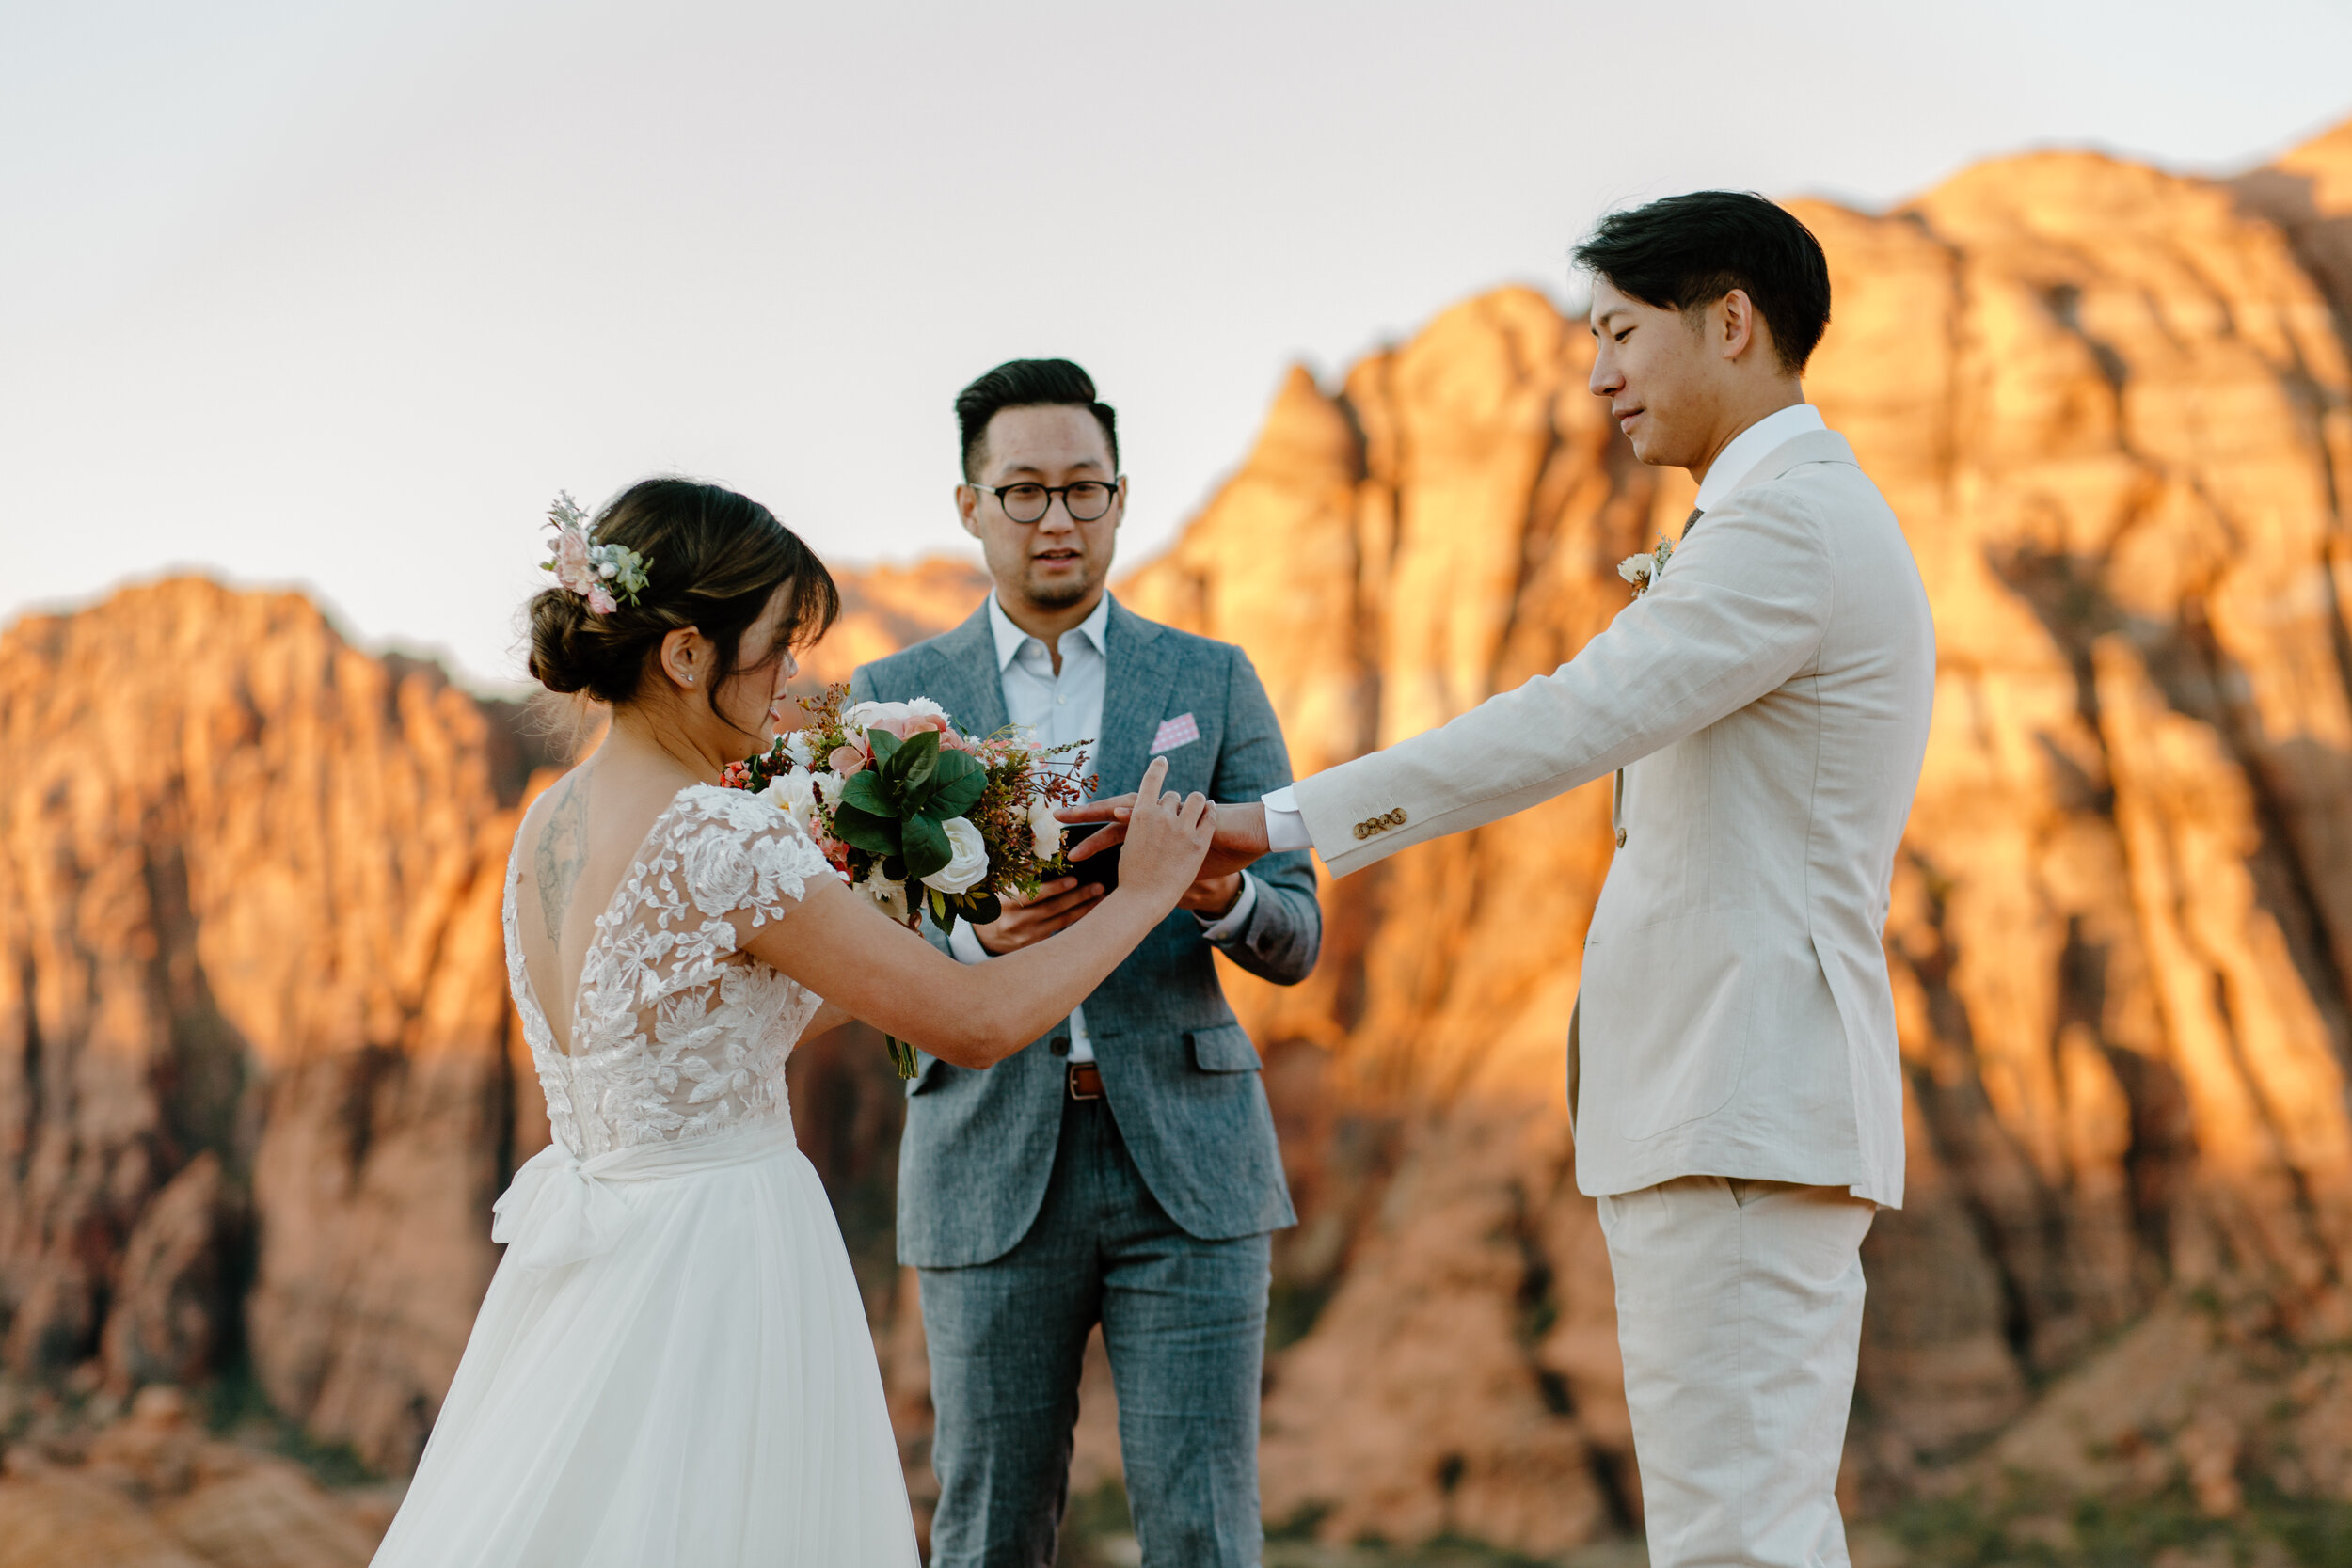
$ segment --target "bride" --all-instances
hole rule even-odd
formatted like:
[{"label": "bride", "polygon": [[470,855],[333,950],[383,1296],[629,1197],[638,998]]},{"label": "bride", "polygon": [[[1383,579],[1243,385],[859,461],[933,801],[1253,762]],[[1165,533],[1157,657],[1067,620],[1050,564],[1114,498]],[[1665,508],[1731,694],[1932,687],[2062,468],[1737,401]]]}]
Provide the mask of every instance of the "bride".
[{"label": "bride", "polygon": [[507,875],[503,917],[511,987],[546,1096],[554,1139],[498,1201],[493,1235],[507,1245],[412,1485],[374,1560],[383,1565],[915,1565],[913,1524],[862,1303],[819,1180],[793,1143],[784,1068],[797,1039],[858,1017],[956,1064],[983,1069],[1016,1051],[1074,1007],[1175,908],[1208,847],[1214,818],[1202,798],[1159,794],[1164,760],[1146,778],[1115,893],[1061,935],[984,966],[960,967],[844,886],[787,815],[762,797],[718,787],[722,768],[778,728],[795,650],[821,637],[839,609],[832,578],[802,542],[755,501],[711,485],[651,479],[562,534],[553,587],[532,599],[531,671],[546,687],[609,704],[611,729],[593,755],[537,800],[520,824]]}]

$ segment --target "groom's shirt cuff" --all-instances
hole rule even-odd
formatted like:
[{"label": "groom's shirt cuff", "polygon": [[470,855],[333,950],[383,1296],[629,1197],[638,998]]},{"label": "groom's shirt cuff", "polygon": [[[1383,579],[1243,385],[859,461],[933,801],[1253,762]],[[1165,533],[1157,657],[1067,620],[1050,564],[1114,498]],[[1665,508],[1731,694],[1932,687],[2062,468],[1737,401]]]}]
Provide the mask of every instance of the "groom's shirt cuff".
[{"label": "groom's shirt cuff", "polygon": [[1313,848],[1313,842],[1291,788],[1286,786],[1264,795],[1262,799],[1270,853]]}]

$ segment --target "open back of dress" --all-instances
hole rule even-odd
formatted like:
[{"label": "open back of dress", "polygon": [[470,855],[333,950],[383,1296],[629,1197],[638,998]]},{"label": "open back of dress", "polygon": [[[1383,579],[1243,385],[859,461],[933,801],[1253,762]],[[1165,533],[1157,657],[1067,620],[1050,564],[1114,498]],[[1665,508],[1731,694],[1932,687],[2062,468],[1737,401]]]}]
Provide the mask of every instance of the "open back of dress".
[{"label": "open back of dress", "polygon": [[510,980],[548,1104],[555,1142],[525,1164],[498,1204],[494,1238],[508,1243],[410,1488],[375,1560],[378,1568],[501,1568],[541,1563],[575,1568],[916,1568],[915,1536],[863,1303],[822,1182],[793,1143],[783,1073],[794,1040],[819,1004],[815,993],[739,950],[741,934],[785,913],[829,866],[786,815],[758,797],[699,784],[682,791],[655,822],[598,920],[583,963],[567,1054],[558,1047],[529,980],[516,922],[517,863],[509,864],[505,918]]},{"label": "open back of dress", "polygon": [[685,788],[653,824],[596,924],[579,980],[566,1053],[558,1043],[530,980],[518,922],[519,854],[510,861],[503,914],[510,981],[558,1141],[583,1159],[639,1144],[705,1135],[788,1112],[783,1074],[793,1042],[821,1003],[812,991],[737,950],[739,933],[781,915],[803,895],[808,879],[832,873],[821,854],[784,813],[757,796],[707,784]]}]

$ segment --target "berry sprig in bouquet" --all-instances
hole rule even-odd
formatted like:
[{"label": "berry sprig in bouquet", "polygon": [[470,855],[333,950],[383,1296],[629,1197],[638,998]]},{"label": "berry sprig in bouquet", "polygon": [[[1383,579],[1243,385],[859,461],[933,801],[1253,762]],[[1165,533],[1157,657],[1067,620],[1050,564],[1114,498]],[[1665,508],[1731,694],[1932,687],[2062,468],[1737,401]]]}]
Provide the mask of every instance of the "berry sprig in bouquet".
[{"label": "berry sprig in bouquet", "polygon": [[[922,697],[904,703],[849,703],[846,686],[801,701],[809,722],[776,738],[768,750],[726,768],[723,784],[755,792],[771,792],[849,883],[913,929],[926,909],[944,930],[959,917],[981,925],[998,919],[1004,892],[1032,895],[1041,881],[1067,869],[1057,807],[1081,803],[1093,786],[1065,756],[1079,747],[1042,748],[1016,731],[975,738],[957,732],[939,705]],[[894,1064],[905,1079],[915,1073],[913,1048],[894,1038],[890,1042]]]}]

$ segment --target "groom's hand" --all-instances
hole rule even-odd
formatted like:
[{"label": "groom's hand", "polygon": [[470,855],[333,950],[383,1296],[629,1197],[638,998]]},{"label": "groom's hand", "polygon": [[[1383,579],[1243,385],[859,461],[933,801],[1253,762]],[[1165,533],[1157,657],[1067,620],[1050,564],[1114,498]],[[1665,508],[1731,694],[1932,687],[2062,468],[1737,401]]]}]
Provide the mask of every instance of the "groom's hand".
[{"label": "groom's hand", "polygon": [[[1255,801],[1245,804],[1217,804],[1216,833],[1193,891],[1198,892],[1202,884],[1233,876],[1269,852],[1263,806]],[[1101,822],[1108,825],[1072,848],[1069,859],[1074,863],[1122,841],[1135,796],[1130,794],[1059,809],[1055,815],[1065,823]],[[1233,896],[1238,896],[1239,883],[1233,882]]]},{"label": "groom's hand", "polygon": [[973,931],[983,949],[993,955],[1006,954],[1041,942],[1077,921],[1093,909],[1105,890],[1098,883],[1080,884],[1075,878],[1062,878],[1041,884],[1035,898],[1025,902],[1017,894],[1008,893],[999,896],[1004,908],[999,920],[986,925],[974,924]]}]

